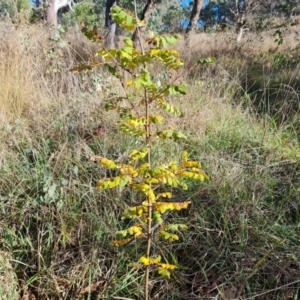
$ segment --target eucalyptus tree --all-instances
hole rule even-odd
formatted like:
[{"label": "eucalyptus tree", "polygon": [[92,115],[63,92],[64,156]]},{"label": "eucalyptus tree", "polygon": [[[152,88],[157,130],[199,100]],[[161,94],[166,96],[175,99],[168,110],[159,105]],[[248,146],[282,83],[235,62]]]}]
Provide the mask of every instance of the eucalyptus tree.
[{"label": "eucalyptus tree", "polygon": [[186,44],[189,48],[190,44],[191,36],[193,32],[197,27],[197,24],[199,20],[200,12],[203,6],[204,0],[194,0],[190,18],[188,26],[187,26],[185,38],[186,40]]},{"label": "eucalyptus tree", "polygon": [[66,6],[68,6],[72,12],[74,10],[72,6],[72,0],[48,0],[48,3],[46,7],[46,16],[47,24],[57,26],[58,22],[58,11],[62,8]]}]

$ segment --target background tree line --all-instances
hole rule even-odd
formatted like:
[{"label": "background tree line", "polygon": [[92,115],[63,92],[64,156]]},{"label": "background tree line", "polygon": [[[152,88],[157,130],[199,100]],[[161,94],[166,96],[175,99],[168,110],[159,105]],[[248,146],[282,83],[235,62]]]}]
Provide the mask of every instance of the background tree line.
[{"label": "background tree line", "polygon": [[[67,6],[51,12],[55,0],[0,0],[0,18],[12,20],[15,23],[32,23],[42,19],[46,20],[48,25],[57,25],[57,13],[60,24],[71,27],[80,23],[88,26],[109,27],[107,22],[109,10],[112,4],[116,3],[132,11],[136,10],[139,17],[146,20],[148,28],[156,33],[166,32],[170,33],[179,32],[185,32],[187,45],[190,43],[191,34],[194,30],[209,32],[221,32],[229,30],[235,31],[237,35],[237,43],[241,42],[245,31],[259,32],[275,27],[273,26],[282,27],[288,24],[298,24],[299,21],[297,17],[300,12],[300,5],[299,0],[288,0],[275,2],[270,0],[265,1],[261,0],[232,0],[228,1],[220,0],[197,0],[193,1],[171,0],[164,1],[158,0],[139,0],[135,1],[125,0],[75,0],[71,1],[69,6],[62,4]],[[74,9],[70,10],[73,3]],[[110,35],[112,35],[112,29],[110,29]],[[137,40],[134,36],[132,40]]]},{"label": "background tree line", "polygon": [[[228,1],[220,0],[200,0],[185,2],[178,0],[169,0],[165,1],[157,0],[149,23],[149,28],[157,32],[177,32],[184,31],[188,26],[194,6],[201,4],[201,12],[197,11],[196,18],[198,30],[207,31],[222,31],[236,25],[237,19],[236,13],[245,9],[247,22],[251,21],[250,24],[252,29],[259,30],[267,29],[271,22],[272,18],[292,18],[300,15],[300,1],[296,0],[275,1],[269,0],[232,0]],[[61,24],[73,26],[75,23],[84,22],[87,26],[96,25],[103,26],[104,22],[106,5],[106,0],[74,0],[74,5],[75,13],[71,13],[67,7],[61,10]],[[29,11],[27,21],[34,21],[43,14],[39,5],[43,1],[37,0],[0,0],[0,14],[1,18],[9,18],[16,22],[18,21],[18,15],[25,11]],[[124,7],[132,11],[134,9],[132,0],[120,0],[119,3]],[[141,0],[137,0],[137,11],[141,13],[147,1]]]}]

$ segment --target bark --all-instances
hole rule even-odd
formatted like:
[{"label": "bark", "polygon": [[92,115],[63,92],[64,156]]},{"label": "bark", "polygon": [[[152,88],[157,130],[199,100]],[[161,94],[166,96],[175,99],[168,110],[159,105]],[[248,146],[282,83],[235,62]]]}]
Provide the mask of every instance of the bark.
[{"label": "bark", "polygon": [[241,17],[237,19],[236,24],[237,40],[237,44],[239,44],[241,42],[243,35],[244,32],[248,30],[247,25],[247,20],[246,20],[244,15],[241,15]]},{"label": "bark", "polygon": [[58,12],[60,8],[67,6],[69,6],[70,10],[73,11],[73,9],[71,5],[72,1],[73,0],[48,0],[48,4],[46,10],[46,16],[47,24],[49,25],[53,25],[56,27],[58,23]]},{"label": "bark", "polygon": [[117,25],[116,24],[113,20],[111,15],[110,10],[111,9],[113,5],[117,5],[118,1],[116,0],[106,0],[105,22],[105,26],[108,28],[108,32],[105,38],[105,46],[108,48],[115,48],[115,42]]},{"label": "bark", "polygon": [[247,18],[255,9],[261,5],[263,1],[261,0],[246,0],[242,2],[240,2],[237,0],[235,2],[235,6],[231,8],[230,9],[230,10],[234,16],[236,25],[237,39],[237,44],[240,44],[242,38],[245,31],[249,30],[250,29],[246,27],[248,26]]},{"label": "bark", "polygon": [[46,9],[46,15],[47,25],[54,25],[56,28],[57,24],[57,10],[58,12],[57,5],[57,0],[48,0],[48,5]]},{"label": "bark", "polygon": [[194,0],[192,10],[188,27],[187,26],[185,37],[187,46],[190,46],[191,35],[194,30],[196,29],[200,14],[203,4],[204,0]]},{"label": "bark", "polygon": [[[146,21],[146,25],[147,24],[155,7],[156,1],[157,0],[147,0],[146,4],[142,13],[140,20]],[[141,41],[141,39],[147,27],[147,25],[137,28],[133,34],[132,39],[133,42],[135,47],[137,47],[139,40]]]},{"label": "bark", "polygon": [[105,25],[108,29],[113,22],[113,20],[110,13],[110,9],[111,9],[113,5],[116,5],[118,1],[116,0],[106,0],[106,4],[105,17]]}]

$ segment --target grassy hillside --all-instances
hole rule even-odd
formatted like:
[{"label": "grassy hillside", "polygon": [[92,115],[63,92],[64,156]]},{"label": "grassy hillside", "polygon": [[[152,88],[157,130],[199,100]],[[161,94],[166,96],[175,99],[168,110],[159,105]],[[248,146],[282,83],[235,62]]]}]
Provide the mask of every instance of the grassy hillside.
[{"label": "grassy hillside", "polygon": [[[72,74],[69,69],[91,58],[96,48],[79,32],[71,31],[51,38],[46,29],[37,25],[16,29],[10,24],[0,23],[0,257],[0,299],[47,299],[126,299],[122,298],[143,299],[143,271],[130,263],[137,260],[142,254],[143,241],[120,249],[110,245],[116,231],[122,229],[125,221],[120,219],[125,208],[138,202],[135,195],[127,191],[100,191],[95,188],[97,180],[106,175],[106,170],[89,160],[94,155],[102,155],[123,161],[135,140],[119,132],[115,115],[104,111],[105,101],[114,93],[122,93],[122,86],[100,69],[91,73]],[[178,215],[170,216],[188,223],[189,229],[178,242],[171,244],[158,243],[155,250],[178,267],[169,281],[156,277],[152,280],[151,299],[300,299],[300,254],[299,249],[300,161],[299,42],[290,34],[285,36],[283,45],[277,47],[271,31],[260,38],[254,35],[240,47],[234,46],[231,33],[195,36],[192,50],[187,51],[180,42],[177,47],[187,63],[180,79],[188,85],[188,96],[174,97],[173,102],[183,110],[185,116],[170,120],[170,124],[182,127],[190,141],[177,145],[168,142],[154,149],[155,160],[163,162],[187,149],[194,160],[200,160],[211,181],[200,184],[191,183],[187,196],[192,200],[192,206]],[[198,59],[214,55],[216,63],[209,66],[198,66],[187,75],[187,68]],[[97,290],[88,295],[83,288],[97,282]],[[101,125],[99,134],[93,133]],[[180,196],[183,191],[172,191]]]}]

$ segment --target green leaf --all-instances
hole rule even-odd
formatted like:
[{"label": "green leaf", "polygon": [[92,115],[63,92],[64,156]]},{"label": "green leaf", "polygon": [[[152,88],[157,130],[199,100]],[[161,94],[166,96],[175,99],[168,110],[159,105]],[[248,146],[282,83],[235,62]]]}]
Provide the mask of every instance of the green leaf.
[{"label": "green leaf", "polygon": [[210,64],[215,62],[215,58],[208,57],[208,58],[203,59],[199,59],[197,62],[197,64],[203,65],[204,64]]},{"label": "green leaf", "polygon": [[124,40],[124,44],[128,46],[128,47],[132,47],[133,49],[133,43],[132,39],[128,38],[125,38]]},{"label": "green leaf", "polygon": [[93,29],[91,30],[87,29],[89,28],[83,27],[81,30],[84,35],[90,40],[94,42],[102,42],[102,37],[98,35],[97,31]]},{"label": "green leaf", "polygon": [[160,275],[165,278],[170,279],[170,271],[168,271],[168,270],[161,267],[158,267],[157,270]]},{"label": "green leaf", "polygon": [[186,135],[184,135],[181,131],[177,131],[173,133],[174,140],[175,139],[187,139]]},{"label": "green leaf", "polygon": [[179,38],[179,36],[175,35],[167,35],[166,38],[167,43],[170,45],[174,45],[177,41]]},{"label": "green leaf", "polygon": [[153,218],[156,222],[157,224],[162,225],[163,223],[162,215],[157,211],[154,211],[153,214]]},{"label": "green leaf", "polygon": [[125,10],[120,7],[116,5],[114,5],[111,9],[111,14],[114,21],[121,27],[127,30],[128,31],[134,30],[137,25],[138,24],[142,24],[142,22],[135,17],[130,11]]},{"label": "green leaf", "polygon": [[118,69],[108,64],[106,64],[106,66],[109,72],[114,76],[119,78],[120,75],[119,74],[117,70]]},{"label": "green leaf", "polygon": [[145,158],[149,150],[148,148],[144,148],[140,150],[135,149],[131,150],[129,155],[131,159],[130,158],[130,162],[133,162],[139,159],[141,159]]},{"label": "green leaf", "polygon": [[116,106],[111,102],[107,103],[105,105],[105,110],[108,111],[116,108]]},{"label": "green leaf", "polygon": [[119,186],[122,188],[126,186],[127,184],[132,182],[132,178],[130,176],[126,175],[121,177]]},{"label": "green leaf", "polygon": [[165,231],[170,230],[176,231],[180,230],[184,230],[188,229],[188,226],[184,224],[169,224],[165,226],[164,225],[164,229]]},{"label": "green leaf", "polygon": [[186,86],[182,85],[183,86],[175,86],[175,88],[174,88],[176,92],[177,92],[183,95],[186,95],[187,91],[187,90]]},{"label": "green leaf", "polygon": [[71,69],[70,68],[70,72],[73,72],[74,73],[86,71],[87,73],[87,71],[91,71],[93,70],[93,66],[91,65],[80,64],[80,65]]},{"label": "green leaf", "polygon": [[176,234],[171,233],[164,231],[160,231],[160,235],[162,238],[171,242],[179,240],[179,236]]}]

